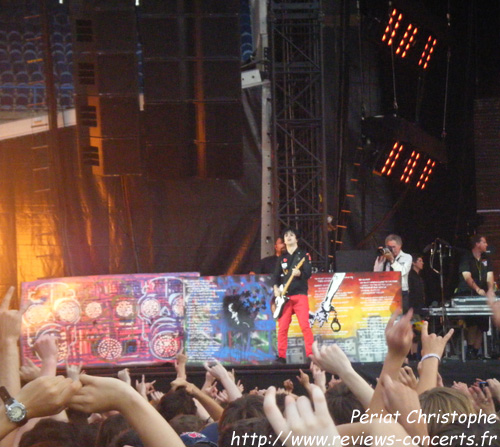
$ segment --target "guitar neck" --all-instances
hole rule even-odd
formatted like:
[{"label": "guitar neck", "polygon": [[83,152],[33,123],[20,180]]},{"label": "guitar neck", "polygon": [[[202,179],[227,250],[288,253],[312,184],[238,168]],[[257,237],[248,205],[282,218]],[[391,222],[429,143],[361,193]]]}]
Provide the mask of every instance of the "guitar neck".
[{"label": "guitar neck", "polygon": [[[291,274],[284,286],[282,294],[283,296],[287,293],[289,286],[294,278],[293,274],[292,276]],[[296,268],[300,269],[303,264],[305,260],[305,258],[304,256],[294,268]]]}]

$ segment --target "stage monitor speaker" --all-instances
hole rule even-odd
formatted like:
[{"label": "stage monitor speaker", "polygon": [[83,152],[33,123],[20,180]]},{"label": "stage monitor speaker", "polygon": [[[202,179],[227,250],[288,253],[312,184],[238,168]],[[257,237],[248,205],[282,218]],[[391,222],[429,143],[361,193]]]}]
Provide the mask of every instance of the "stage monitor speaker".
[{"label": "stage monitor speaker", "polygon": [[138,68],[137,57],[135,53],[80,53],[75,61],[75,88],[79,95],[96,95],[100,94],[113,95],[138,96]]},{"label": "stage monitor speaker", "polygon": [[341,272],[368,272],[372,271],[377,254],[375,249],[371,250],[340,250],[336,251],[336,271]]},{"label": "stage monitor speaker", "polygon": [[193,142],[182,144],[165,144],[148,142],[145,147],[146,151],[145,158],[145,167],[148,178],[152,180],[171,180],[191,177],[196,175],[196,147]]},{"label": "stage monitor speaker", "polygon": [[[195,101],[195,92],[196,62],[184,60],[163,60],[151,59],[144,61],[144,96],[146,104],[170,101]],[[239,59],[229,60],[204,60],[201,66],[202,76],[203,98],[208,101],[214,101],[241,100],[241,65]]]},{"label": "stage monitor speaker", "polygon": [[163,103],[146,105],[143,115],[143,123],[144,137],[147,143],[158,144],[167,144],[180,146],[194,142],[195,128],[195,119],[194,104],[183,102],[168,102]]},{"label": "stage monitor speaker", "polygon": [[192,74],[193,62],[189,62],[185,60],[153,60],[144,60],[144,97],[146,106],[153,103],[160,103],[168,101],[186,101],[192,99],[194,95],[193,77]]},{"label": "stage monitor speaker", "polygon": [[125,137],[134,138],[138,138],[140,133],[139,124],[139,102],[137,97],[107,96],[76,96],[77,122],[79,126],[87,127],[89,132],[90,137],[105,138],[121,138]]},{"label": "stage monitor speaker", "polygon": [[73,49],[74,53],[94,52],[125,52],[136,51],[137,43],[137,34],[136,17],[134,9],[127,8],[122,9],[99,10],[86,8],[83,12],[80,10],[73,13],[73,40],[74,44]]},{"label": "stage monitor speaker", "polygon": [[90,145],[82,148],[81,155],[84,164],[92,166],[92,172],[97,175],[106,176],[129,175],[138,175],[142,174],[139,141],[137,138],[102,138],[90,137]]},{"label": "stage monitor speaker", "polygon": [[141,0],[141,7],[144,14],[195,14],[198,9],[203,14],[238,14],[240,10],[240,2],[236,0],[186,0],[181,2],[162,0]]}]

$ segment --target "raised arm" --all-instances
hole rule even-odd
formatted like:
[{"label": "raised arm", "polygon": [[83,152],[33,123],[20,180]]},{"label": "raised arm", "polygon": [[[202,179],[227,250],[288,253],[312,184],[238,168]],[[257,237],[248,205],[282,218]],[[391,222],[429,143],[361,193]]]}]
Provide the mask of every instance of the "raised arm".
[{"label": "raised arm", "polygon": [[216,361],[214,365],[210,367],[206,362],[204,365],[205,369],[211,373],[222,385],[227,392],[228,393],[229,401],[233,401],[243,396],[235,381],[230,376],[228,372],[220,362]]},{"label": "raised arm", "polygon": [[438,336],[433,333],[428,335],[428,323],[426,320],[422,326],[421,334],[422,348],[422,357],[421,361],[422,365],[420,375],[419,382],[417,386],[417,392],[420,394],[437,386],[438,368],[446,345],[453,334],[454,330],[450,329],[444,337]]},{"label": "raised arm", "polygon": [[355,371],[346,355],[339,346],[335,344],[319,348],[317,342],[313,342],[313,354],[312,359],[314,363],[327,372],[338,375],[346,385],[358,399],[366,410],[370,404],[374,391],[368,383]]},{"label": "raised arm", "polygon": [[[413,333],[411,321],[413,313],[411,309],[408,313],[403,316],[396,322],[397,317],[401,314],[401,310],[399,309],[394,312],[386,327],[385,333],[388,350],[382,369],[380,377],[387,375],[394,380],[398,377],[400,369],[410,349],[413,338]],[[382,394],[382,385],[380,379],[376,386],[368,411],[377,414],[382,413],[385,409]]]},{"label": "raised arm", "polygon": [[184,447],[184,443],[164,418],[157,412],[155,408],[143,399],[138,392],[124,382],[114,378],[93,377],[81,374],[80,379],[83,386],[71,399],[70,407],[77,410],[91,413],[115,410],[120,412],[139,435],[145,447],[165,447],[166,443],[171,447]]}]

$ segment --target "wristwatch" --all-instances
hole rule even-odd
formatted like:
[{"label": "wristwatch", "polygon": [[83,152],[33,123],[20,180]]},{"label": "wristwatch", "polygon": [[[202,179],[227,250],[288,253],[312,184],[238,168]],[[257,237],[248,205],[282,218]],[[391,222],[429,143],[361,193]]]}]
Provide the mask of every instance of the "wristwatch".
[{"label": "wristwatch", "polygon": [[27,421],[27,412],[25,406],[12,397],[4,386],[0,386],[0,397],[3,401],[5,405],[7,418],[12,422],[21,425],[25,424]]}]

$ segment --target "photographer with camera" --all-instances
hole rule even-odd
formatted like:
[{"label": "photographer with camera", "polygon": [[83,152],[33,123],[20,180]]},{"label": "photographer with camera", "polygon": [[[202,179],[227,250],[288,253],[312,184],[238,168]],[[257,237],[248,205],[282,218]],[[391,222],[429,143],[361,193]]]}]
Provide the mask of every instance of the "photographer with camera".
[{"label": "photographer with camera", "polygon": [[397,271],[401,272],[402,300],[403,312],[406,313],[409,308],[409,297],[408,276],[412,266],[412,255],[405,253],[401,250],[402,244],[402,240],[400,236],[393,234],[389,234],[385,240],[385,247],[378,247],[378,253],[379,255],[375,261],[374,268],[374,272],[389,271]]}]

